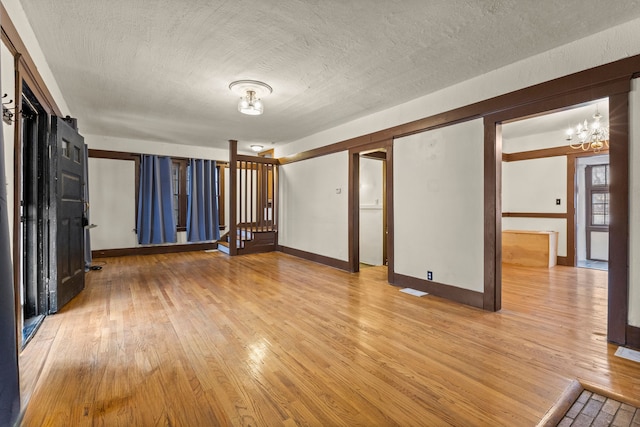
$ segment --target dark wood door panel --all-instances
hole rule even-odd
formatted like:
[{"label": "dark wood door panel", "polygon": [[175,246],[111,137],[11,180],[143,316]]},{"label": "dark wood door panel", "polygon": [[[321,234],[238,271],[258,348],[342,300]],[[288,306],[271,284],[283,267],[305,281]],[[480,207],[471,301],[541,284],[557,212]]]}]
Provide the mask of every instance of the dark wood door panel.
[{"label": "dark wood door panel", "polygon": [[55,175],[56,185],[55,204],[56,208],[55,221],[56,236],[54,240],[56,244],[53,254],[57,259],[51,264],[56,266],[52,272],[51,295],[50,294],[51,312],[56,312],[60,309],[84,288],[84,192],[83,181],[84,141],[82,136],[78,134],[76,130],[59,118],[52,117],[52,144],[55,144],[56,162]]}]

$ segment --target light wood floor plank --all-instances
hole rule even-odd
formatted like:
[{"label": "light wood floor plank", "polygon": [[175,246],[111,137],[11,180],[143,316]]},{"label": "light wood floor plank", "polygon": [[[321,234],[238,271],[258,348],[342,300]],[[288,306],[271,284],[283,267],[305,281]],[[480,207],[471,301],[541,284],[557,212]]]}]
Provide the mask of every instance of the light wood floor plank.
[{"label": "light wood floor plank", "polygon": [[278,253],[229,257],[218,252],[108,258],[102,271],[88,273],[86,289],[58,314],[47,318],[20,358],[23,399],[29,401],[23,426],[82,426],[177,426],[410,425],[535,426],[574,378],[633,399],[640,399],[640,364],[614,357],[616,347],[606,342],[607,273],[559,266],[549,269],[504,266],[503,311],[493,314],[431,296],[419,298],[404,294],[386,283],[385,268],[366,268],[354,275]]}]

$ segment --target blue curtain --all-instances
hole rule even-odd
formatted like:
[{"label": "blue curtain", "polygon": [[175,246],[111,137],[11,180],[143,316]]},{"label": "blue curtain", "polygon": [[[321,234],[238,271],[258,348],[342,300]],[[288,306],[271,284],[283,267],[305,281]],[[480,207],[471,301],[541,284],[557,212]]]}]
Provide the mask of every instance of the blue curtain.
[{"label": "blue curtain", "polygon": [[217,180],[216,162],[211,160],[191,159],[189,162],[189,184],[188,201],[187,224],[187,240],[191,242],[218,240],[220,236],[219,231]]},{"label": "blue curtain", "polygon": [[173,213],[172,170],[171,158],[152,155],[141,155],[137,229],[139,244],[149,244],[176,243],[176,226]]}]

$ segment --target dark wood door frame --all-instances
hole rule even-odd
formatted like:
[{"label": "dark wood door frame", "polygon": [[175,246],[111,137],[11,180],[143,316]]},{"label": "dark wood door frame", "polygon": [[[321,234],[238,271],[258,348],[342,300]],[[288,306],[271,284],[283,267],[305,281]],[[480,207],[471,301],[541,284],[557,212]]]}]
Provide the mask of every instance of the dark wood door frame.
[{"label": "dark wood door frame", "polygon": [[383,219],[386,230],[386,253],[389,283],[394,283],[393,242],[394,238],[393,225],[393,139],[360,146],[349,150],[349,197],[348,201],[349,231],[348,243],[349,261],[349,272],[359,272],[359,250],[360,223],[359,214],[360,199],[359,188],[360,157],[361,153],[377,149],[385,149],[387,157],[384,161],[385,175],[383,195],[384,199]]},{"label": "dark wood door frame", "polygon": [[[20,286],[30,287],[34,292],[31,296],[36,301],[31,301],[32,310],[30,317],[46,314],[48,310],[48,298],[46,290],[46,282],[47,276],[45,268],[47,255],[45,251],[48,234],[45,220],[47,211],[49,192],[48,182],[37,177],[44,176],[48,173],[48,147],[47,143],[48,117],[27,85],[23,83],[20,114],[21,124],[20,128],[21,132],[20,148],[22,155],[21,174],[15,173],[16,179],[21,182],[16,186],[22,190],[19,204],[23,204],[20,222],[20,228],[24,233],[20,243],[22,247],[17,249],[23,259],[23,277]],[[25,301],[28,292],[25,287]]]},{"label": "dark wood door frame", "polygon": [[502,289],[501,274],[501,220],[502,216],[501,189],[502,146],[501,125],[510,121],[547,114],[605,97],[609,97],[610,159],[611,184],[610,189],[610,205],[611,219],[609,239],[609,265],[608,280],[609,304],[607,328],[609,342],[626,345],[626,335],[628,310],[629,208],[629,107],[630,77],[623,77],[598,86],[585,88],[571,93],[550,97],[545,100],[502,111],[485,117],[485,161],[485,218],[485,247],[484,308],[493,311],[500,310]]}]

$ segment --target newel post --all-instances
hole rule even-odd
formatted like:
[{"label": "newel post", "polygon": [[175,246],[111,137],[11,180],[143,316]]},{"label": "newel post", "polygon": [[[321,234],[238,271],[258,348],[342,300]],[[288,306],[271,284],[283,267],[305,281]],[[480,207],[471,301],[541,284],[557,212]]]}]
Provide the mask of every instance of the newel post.
[{"label": "newel post", "polygon": [[229,255],[233,256],[237,255],[237,176],[237,140],[229,140],[229,205],[229,251]]}]

